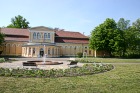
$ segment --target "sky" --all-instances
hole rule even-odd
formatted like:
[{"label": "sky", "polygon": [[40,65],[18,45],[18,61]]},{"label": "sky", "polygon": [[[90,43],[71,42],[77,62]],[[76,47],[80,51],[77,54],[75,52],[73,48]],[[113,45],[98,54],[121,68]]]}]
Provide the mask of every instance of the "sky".
[{"label": "sky", "polygon": [[44,26],[53,28],[57,28],[64,29],[67,31],[74,31],[79,32],[86,35],[90,35],[91,31],[97,26],[102,23],[107,19],[105,18],[113,18],[117,23],[120,18],[124,18],[125,20],[129,20],[132,22],[131,23],[135,21],[139,18],[140,18],[140,0],[0,0],[0,27],[5,27],[10,24],[11,24],[11,18],[16,17],[14,16],[20,15],[27,19],[28,22],[29,20],[29,26],[33,27],[38,26]]}]

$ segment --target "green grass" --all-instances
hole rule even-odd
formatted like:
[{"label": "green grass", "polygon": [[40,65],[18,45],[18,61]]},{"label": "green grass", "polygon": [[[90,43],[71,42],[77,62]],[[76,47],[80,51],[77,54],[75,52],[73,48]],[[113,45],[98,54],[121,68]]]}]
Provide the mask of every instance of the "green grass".
[{"label": "green grass", "polygon": [[[112,58],[83,58],[86,60],[92,60],[93,62],[97,62],[110,63],[140,63],[140,59],[126,59]],[[76,58],[79,59],[81,58]],[[83,59],[82,57],[81,59]]]},{"label": "green grass", "polygon": [[98,74],[82,76],[72,77],[50,78],[22,78],[4,77],[0,77],[0,93],[140,93],[140,64],[115,64],[115,69],[112,70],[108,72]]}]

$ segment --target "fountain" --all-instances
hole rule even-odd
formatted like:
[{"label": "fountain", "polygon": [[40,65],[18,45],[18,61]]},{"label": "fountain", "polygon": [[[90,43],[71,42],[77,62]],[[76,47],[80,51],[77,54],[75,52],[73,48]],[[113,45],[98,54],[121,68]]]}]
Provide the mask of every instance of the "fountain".
[{"label": "fountain", "polygon": [[46,59],[45,61],[46,57],[46,54],[45,53],[43,57],[43,61],[44,65],[45,63]]}]

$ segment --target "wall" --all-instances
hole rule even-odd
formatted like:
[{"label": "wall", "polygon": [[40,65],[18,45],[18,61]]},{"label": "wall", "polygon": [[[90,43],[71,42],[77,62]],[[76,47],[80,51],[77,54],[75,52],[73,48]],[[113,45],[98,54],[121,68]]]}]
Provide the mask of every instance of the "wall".
[{"label": "wall", "polygon": [[[30,42],[36,43],[39,42],[40,44],[41,42],[45,42],[45,43],[54,43],[54,35],[55,35],[54,31],[34,31],[32,30],[32,31],[30,31],[30,37],[29,40],[30,40]],[[46,34],[47,37],[45,39],[44,34]],[[40,35],[40,38],[38,38],[38,34]],[[36,38],[35,38],[34,34],[36,34]],[[49,35],[50,34],[50,35]],[[49,37],[48,37],[49,36]]]},{"label": "wall", "polygon": [[81,52],[82,53],[86,52],[87,56],[94,56],[94,51],[90,49],[89,50],[88,44],[80,44],[66,43],[57,43],[58,46],[61,46],[61,56],[76,56],[77,54],[77,53]]},{"label": "wall", "polygon": [[0,50],[4,51],[2,53],[2,55],[16,55],[17,56],[22,54],[22,45],[26,42],[22,43],[24,42],[5,42],[7,43],[3,43],[0,47]]}]

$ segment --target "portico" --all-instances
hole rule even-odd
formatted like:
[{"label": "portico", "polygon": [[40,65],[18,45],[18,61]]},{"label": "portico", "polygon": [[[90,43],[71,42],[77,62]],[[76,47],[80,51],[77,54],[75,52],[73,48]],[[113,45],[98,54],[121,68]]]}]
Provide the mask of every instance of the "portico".
[{"label": "portico", "polygon": [[22,48],[22,56],[29,57],[44,57],[42,56],[46,55],[46,57],[60,57],[60,49],[61,47],[60,46],[50,45],[45,44],[43,45],[39,44],[41,45],[24,45]]}]

